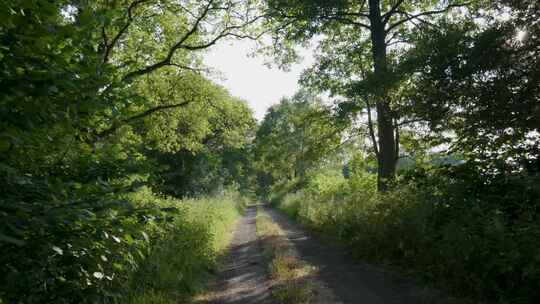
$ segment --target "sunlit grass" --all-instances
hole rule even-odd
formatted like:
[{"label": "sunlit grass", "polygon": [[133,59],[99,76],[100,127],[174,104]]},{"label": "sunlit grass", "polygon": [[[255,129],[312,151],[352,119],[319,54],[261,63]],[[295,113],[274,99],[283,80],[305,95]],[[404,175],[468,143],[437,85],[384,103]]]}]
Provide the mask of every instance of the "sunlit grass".
[{"label": "sunlit grass", "polygon": [[179,201],[183,209],[183,217],[175,220],[173,229],[156,243],[151,253],[144,261],[137,272],[133,277],[121,302],[139,304],[161,304],[184,303],[189,302],[192,296],[203,291],[211,275],[215,271],[217,264],[216,260],[230,239],[231,235],[230,231],[239,214],[239,210],[237,198],[233,196],[223,196],[214,198],[204,198],[196,200]]}]

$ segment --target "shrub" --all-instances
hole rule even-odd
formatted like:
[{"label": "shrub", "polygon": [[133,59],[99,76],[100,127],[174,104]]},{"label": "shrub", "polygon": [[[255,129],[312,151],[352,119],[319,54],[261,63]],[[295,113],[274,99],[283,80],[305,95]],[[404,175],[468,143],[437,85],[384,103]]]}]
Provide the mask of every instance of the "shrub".
[{"label": "shrub", "polygon": [[[213,199],[205,198],[190,201],[159,197],[143,186],[133,193],[122,190],[125,185],[99,180],[94,183],[63,182],[59,179],[22,175],[8,168],[1,169],[8,174],[0,176],[1,191],[4,195],[0,203],[0,269],[3,274],[0,279],[0,300],[9,303],[108,303],[123,297],[130,286],[134,286],[135,276],[139,281],[154,268],[147,266],[173,252],[172,247],[176,246],[174,260],[178,269],[174,283],[177,291],[186,295],[200,284],[202,274],[210,268],[216,252],[215,243],[223,238],[225,226],[230,224],[236,211],[235,199],[229,195]],[[163,272],[162,282],[167,276],[171,274]],[[154,273],[153,279],[161,278]]]}]

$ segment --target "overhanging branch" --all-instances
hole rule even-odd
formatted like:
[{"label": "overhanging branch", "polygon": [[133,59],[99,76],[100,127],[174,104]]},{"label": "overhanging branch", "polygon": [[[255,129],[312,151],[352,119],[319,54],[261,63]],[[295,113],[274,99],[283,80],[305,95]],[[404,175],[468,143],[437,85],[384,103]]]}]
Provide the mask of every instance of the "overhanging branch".
[{"label": "overhanging branch", "polygon": [[214,10],[229,10],[230,7],[213,6],[214,0],[210,0],[196,19],[193,25],[169,50],[163,59],[140,69],[127,73],[123,78],[124,81],[129,80],[135,77],[150,73],[162,67],[172,65],[183,68],[193,70],[192,68],[172,63],[172,59],[176,51],[181,49],[191,51],[195,51],[205,49],[215,45],[218,41],[227,37],[233,37],[241,39],[246,38],[256,40],[260,38],[265,32],[254,35],[239,33],[240,30],[253,24],[265,17],[265,15],[261,15],[254,17],[239,24],[227,24],[211,39],[209,41],[198,44],[187,44],[189,38],[198,32],[201,25],[210,12]]},{"label": "overhanging branch", "polygon": [[368,30],[371,30],[371,26],[367,25],[369,24],[364,23],[345,17],[337,15],[334,15],[330,16],[321,16],[321,19],[329,21],[336,21],[351,25],[358,26],[364,28]]},{"label": "overhanging branch", "polygon": [[98,138],[103,138],[109,136],[117,130],[122,126],[128,124],[132,122],[151,115],[157,112],[173,108],[177,108],[186,106],[192,102],[192,100],[188,100],[180,103],[168,105],[163,105],[152,108],[140,113],[115,123],[109,128],[96,134]]},{"label": "overhanging branch", "polygon": [[121,27],[117,34],[113,38],[109,44],[107,41],[104,27],[102,32],[104,39],[105,44],[105,48],[102,62],[107,63],[109,59],[112,50],[118,41],[123,35],[127,30],[131,24],[133,20],[133,10],[139,5],[149,0],[139,0],[132,2],[129,6],[127,10],[127,20],[123,27]]},{"label": "overhanging branch", "polygon": [[172,46],[169,50],[166,57],[162,60],[156,63],[147,66],[138,70],[130,72],[121,79],[125,81],[131,79],[137,76],[144,75],[164,66],[170,65],[172,57],[177,50],[180,49],[185,42],[187,40],[194,34],[198,31],[199,26],[202,21],[208,14],[214,1],[215,0],[210,0],[205,7],[203,11],[196,20],[194,24],[189,31],[184,34],[177,43]]}]

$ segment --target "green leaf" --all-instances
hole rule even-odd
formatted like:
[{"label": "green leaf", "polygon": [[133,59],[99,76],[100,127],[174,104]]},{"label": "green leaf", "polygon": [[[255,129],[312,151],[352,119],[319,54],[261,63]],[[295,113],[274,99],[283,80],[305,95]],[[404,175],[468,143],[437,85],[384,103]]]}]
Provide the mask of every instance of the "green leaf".
[{"label": "green leaf", "polygon": [[63,255],[63,250],[60,248],[56,246],[52,246],[52,250],[59,254],[59,255]]},{"label": "green leaf", "polygon": [[146,232],[142,231],[141,233],[145,241],[148,242],[150,241],[149,238],[148,234]]},{"label": "green leaf", "polygon": [[126,234],[125,236],[124,234],[124,239],[128,245],[129,245],[133,244],[134,240],[130,234]]},{"label": "green leaf", "polygon": [[124,269],[122,268],[124,268],[122,264],[118,263],[113,263],[113,268],[114,268],[120,271]]}]

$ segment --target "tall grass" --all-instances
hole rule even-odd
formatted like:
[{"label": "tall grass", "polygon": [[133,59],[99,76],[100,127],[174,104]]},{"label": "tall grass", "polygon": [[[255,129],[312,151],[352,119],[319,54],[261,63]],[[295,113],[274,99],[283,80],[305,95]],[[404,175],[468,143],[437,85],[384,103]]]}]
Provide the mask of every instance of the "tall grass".
[{"label": "tall grass", "polygon": [[154,236],[148,254],[139,264],[137,270],[130,275],[126,289],[119,302],[139,304],[178,303],[185,302],[193,295],[203,289],[209,276],[213,272],[216,265],[216,258],[227,242],[231,227],[239,214],[243,200],[239,195],[232,193],[227,193],[220,196],[183,200],[169,198],[160,200],[159,204],[164,208],[179,208],[174,218],[165,219],[168,223],[159,227],[154,227]]}]

